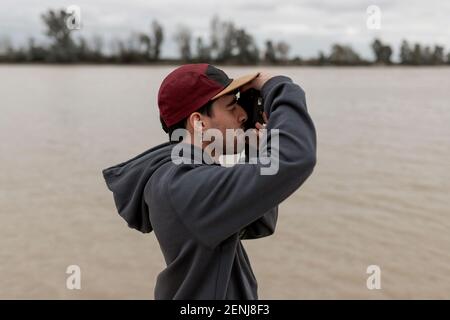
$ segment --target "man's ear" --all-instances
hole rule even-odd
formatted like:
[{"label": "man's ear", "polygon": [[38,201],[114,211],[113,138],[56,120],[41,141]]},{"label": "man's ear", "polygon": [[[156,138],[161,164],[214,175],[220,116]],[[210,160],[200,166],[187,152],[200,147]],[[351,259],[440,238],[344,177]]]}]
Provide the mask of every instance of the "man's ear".
[{"label": "man's ear", "polygon": [[204,127],[203,117],[200,113],[196,112],[195,112],[191,114],[188,119],[189,126],[195,131],[193,132],[202,132]]}]

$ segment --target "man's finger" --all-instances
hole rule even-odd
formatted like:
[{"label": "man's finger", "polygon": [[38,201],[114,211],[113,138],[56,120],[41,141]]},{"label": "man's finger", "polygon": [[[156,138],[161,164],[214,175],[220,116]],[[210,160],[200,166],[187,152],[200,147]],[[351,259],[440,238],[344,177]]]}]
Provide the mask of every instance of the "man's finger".
[{"label": "man's finger", "polygon": [[240,88],[240,91],[243,92],[251,88],[252,88],[253,82],[252,80],[251,82],[246,84]]}]

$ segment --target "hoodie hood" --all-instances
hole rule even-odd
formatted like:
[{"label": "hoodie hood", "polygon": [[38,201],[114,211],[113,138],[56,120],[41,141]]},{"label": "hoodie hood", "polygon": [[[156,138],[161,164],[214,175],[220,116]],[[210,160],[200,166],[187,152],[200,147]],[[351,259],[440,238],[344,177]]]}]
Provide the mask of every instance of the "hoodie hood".
[{"label": "hoodie hood", "polygon": [[168,142],[150,149],[127,161],[103,170],[103,175],[109,190],[113,192],[114,201],[120,216],[127,222],[129,227],[140,231],[143,233],[150,233],[153,229],[149,217],[148,207],[144,198],[144,190],[149,179],[157,169],[166,163],[171,161],[171,152],[174,145]]}]

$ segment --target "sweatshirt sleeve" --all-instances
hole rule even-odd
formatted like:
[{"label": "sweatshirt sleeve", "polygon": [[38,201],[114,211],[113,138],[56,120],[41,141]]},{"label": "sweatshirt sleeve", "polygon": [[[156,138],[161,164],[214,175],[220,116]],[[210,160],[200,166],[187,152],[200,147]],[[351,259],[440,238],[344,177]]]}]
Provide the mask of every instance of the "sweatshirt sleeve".
[{"label": "sweatshirt sleeve", "polygon": [[256,239],[269,236],[273,234],[275,230],[278,216],[278,205],[265,213],[262,216],[240,231],[239,238],[243,240]]},{"label": "sweatshirt sleeve", "polygon": [[[258,219],[242,229],[240,232],[239,237],[242,240],[257,239],[269,236],[273,234],[275,230],[278,216],[278,205],[265,213]],[[240,158],[239,164],[250,163],[250,157],[256,155],[257,157],[258,149],[254,146],[250,144],[246,144],[244,155]]]},{"label": "sweatshirt sleeve", "polygon": [[316,134],[314,125],[308,113],[304,91],[288,77],[278,76],[272,78],[265,83],[261,91],[264,101],[264,108],[270,118],[267,124],[268,134],[261,148],[270,159],[270,163],[260,161],[227,167],[205,165],[195,166],[183,165],[175,166],[166,180],[166,190],[169,203],[187,228],[193,233],[198,240],[207,247],[214,248],[229,237],[267,214],[298,189],[311,174],[316,162]]}]

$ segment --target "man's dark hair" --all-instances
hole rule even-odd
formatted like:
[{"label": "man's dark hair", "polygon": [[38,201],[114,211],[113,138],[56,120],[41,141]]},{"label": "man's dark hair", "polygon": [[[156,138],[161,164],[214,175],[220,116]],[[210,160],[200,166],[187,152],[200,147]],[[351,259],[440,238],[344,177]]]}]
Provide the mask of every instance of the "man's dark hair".
[{"label": "man's dark hair", "polygon": [[[176,129],[186,129],[186,127],[188,116],[177,123],[169,127],[167,127],[163,120],[161,116],[160,117],[160,121],[163,129],[169,136],[169,140]],[[213,103],[214,102],[210,101],[204,105],[194,112],[198,112],[201,114],[206,115],[210,117],[212,114],[212,107]]]}]

